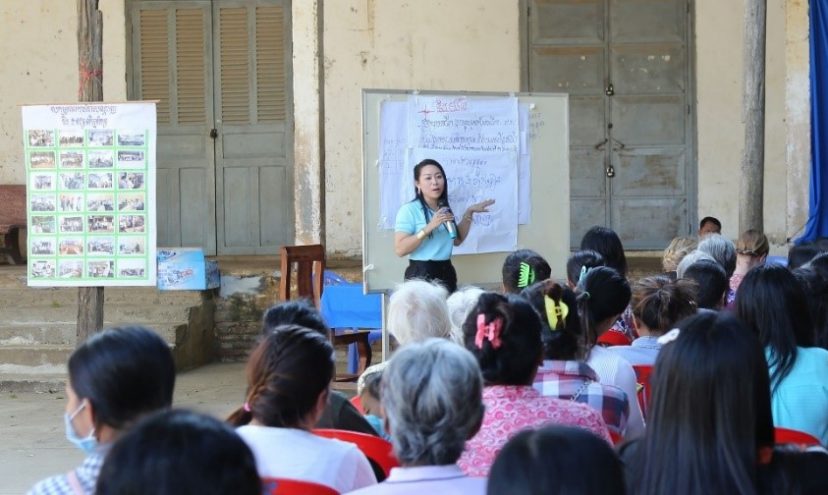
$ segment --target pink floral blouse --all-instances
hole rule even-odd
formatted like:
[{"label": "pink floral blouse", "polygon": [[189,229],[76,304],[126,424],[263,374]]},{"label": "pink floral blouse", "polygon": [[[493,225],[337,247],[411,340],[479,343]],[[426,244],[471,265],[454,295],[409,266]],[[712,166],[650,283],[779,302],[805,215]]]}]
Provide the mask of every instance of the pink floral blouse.
[{"label": "pink floral blouse", "polygon": [[611,443],[609,433],[600,413],[587,405],[543,396],[531,386],[511,386],[496,385],[484,387],[483,399],[486,409],[481,429],[476,436],[467,442],[465,450],[458,463],[461,468],[467,475],[475,477],[486,477],[497,454],[509,439],[522,430],[541,427],[552,424],[579,427],[590,431]]}]

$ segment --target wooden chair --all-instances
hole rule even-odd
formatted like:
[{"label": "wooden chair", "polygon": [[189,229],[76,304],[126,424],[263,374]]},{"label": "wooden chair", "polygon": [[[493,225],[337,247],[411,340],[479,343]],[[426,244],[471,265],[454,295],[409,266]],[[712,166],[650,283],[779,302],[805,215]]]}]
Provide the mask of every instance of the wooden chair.
[{"label": "wooden chair", "polygon": [[269,495],[339,495],[338,491],[328,486],[316,483],[298,480],[279,478],[262,478],[263,487],[264,487],[263,493]]},{"label": "wooden chair", "polygon": [[319,436],[327,438],[332,438],[356,444],[366,457],[376,463],[383,471],[387,478],[392,468],[400,465],[396,457],[394,456],[391,443],[377,436],[351,431],[335,429],[314,429],[313,433]]},{"label": "wooden chair", "polygon": [[[282,246],[280,250],[281,277],[280,284],[280,300],[286,301],[291,299],[293,268],[296,267],[296,296],[300,298],[307,298],[311,300],[316,308],[319,310],[324,287],[325,251],[321,244],[298,246]],[[366,331],[355,331],[337,335],[331,331],[331,342],[335,347],[356,344],[359,354],[359,366],[356,374],[337,374],[334,381],[341,382],[355,382],[359,376],[371,363],[372,353],[368,339],[370,332]]]},{"label": "wooden chair", "polygon": [[775,444],[794,444],[803,447],[820,446],[821,444],[820,440],[805,432],[786,428],[776,427],[775,429]]}]

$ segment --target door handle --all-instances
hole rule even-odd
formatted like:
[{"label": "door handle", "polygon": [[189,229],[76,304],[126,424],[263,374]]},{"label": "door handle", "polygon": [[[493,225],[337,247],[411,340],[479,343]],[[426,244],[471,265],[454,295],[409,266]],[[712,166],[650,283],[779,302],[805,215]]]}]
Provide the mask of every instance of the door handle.
[{"label": "door handle", "polygon": [[605,92],[606,96],[613,96],[614,94],[614,87],[612,83],[611,83],[606,87]]},{"label": "door handle", "polygon": [[610,178],[613,178],[615,175],[615,171],[613,166],[612,165],[608,165],[605,170],[606,176]]},{"label": "door handle", "polygon": [[613,151],[617,151],[622,150],[626,148],[626,145],[620,141],[615,138],[611,138],[612,140],[617,146],[613,146]]},{"label": "door handle", "polygon": [[594,149],[597,150],[603,150],[604,146],[608,141],[608,138],[605,138],[604,140],[594,145]]},{"label": "door handle", "polygon": [[218,132],[216,128],[214,128],[210,130],[209,137],[213,139],[216,139],[218,136]]}]

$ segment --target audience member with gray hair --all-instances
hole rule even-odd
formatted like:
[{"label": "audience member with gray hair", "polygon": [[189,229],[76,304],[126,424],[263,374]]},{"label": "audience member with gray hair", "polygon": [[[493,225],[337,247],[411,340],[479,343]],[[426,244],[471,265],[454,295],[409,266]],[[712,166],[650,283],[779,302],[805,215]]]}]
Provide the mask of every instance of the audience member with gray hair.
[{"label": "audience member with gray hair", "polygon": [[393,468],[386,482],[354,492],[361,495],[442,493],[471,494],[484,494],[486,490],[486,479],[465,476],[456,463],[465,448],[466,440],[474,436],[480,427],[484,413],[482,398],[483,381],[477,362],[470,352],[455,344],[443,339],[430,339],[420,343],[410,343],[396,352],[383,374],[381,399],[392,438],[393,450],[402,467]]},{"label": "audience member with gray hair", "polygon": [[723,267],[729,280],[735,270],[737,257],[735,244],[730,240],[719,234],[708,234],[700,240],[697,250],[708,254]]},{"label": "audience member with gray hair", "polygon": [[485,291],[477,286],[466,286],[461,288],[448,297],[447,302],[451,326],[450,339],[454,342],[463,345],[464,339],[462,326],[468,314],[476,304],[481,294]]},{"label": "audience member with gray hair", "polygon": [[448,292],[441,285],[420,280],[409,280],[399,285],[389,299],[387,324],[390,332],[396,339],[400,345],[421,341],[431,337],[449,338],[450,326],[447,302]]},{"label": "audience member with gray hair", "polygon": [[[401,346],[415,342],[420,342],[433,337],[450,339],[451,326],[447,304],[448,292],[442,285],[417,279],[412,279],[399,284],[389,299],[387,310],[387,328]],[[359,378],[357,384],[357,393],[361,395],[366,377],[385,368],[388,362],[382,362],[367,368]]]},{"label": "audience member with gray hair", "polygon": [[705,260],[716,262],[714,258],[705,252],[695,250],[684,256],[677,266],[676,271],[677,278],[684,278],[687,268],[698,261]]}]

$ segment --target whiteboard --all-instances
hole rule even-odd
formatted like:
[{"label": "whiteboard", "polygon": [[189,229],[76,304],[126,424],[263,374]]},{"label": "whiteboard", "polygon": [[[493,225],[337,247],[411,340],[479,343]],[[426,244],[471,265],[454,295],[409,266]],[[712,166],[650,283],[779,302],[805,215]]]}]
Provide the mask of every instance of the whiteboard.
[{"label": "whiteboard", "polygon": [[[517,249],[526,248],[538,251],[551,265],[553,278],[565,278],[565,264],[569,253],[570,239],[568,94],[546,93],[444,92],[385,90],[365,89],[363,93],[362,123],[363,177],[362,183],[363,213],[363,281],[365,293],[390,292],[402,281],[405,269],[408,265],[408,257],[398,257],[394,252],[394,230],[382,227],[388,220],[380,217],[380,132],[382,125],[380,118],[383,101],[407,101],[409,96],[420,95],[442,96],[449,98],[487,99],[517,96],[519,104],[526,104],[529,108],[529,117],[527,143],[531,158],[530,211],[527,222],[518,226]],[[453,255],[451,260],[458,273],[458,286],[473,285],[494,289],[500,285],[502,262],[510,252],[497,252],[481,254]],[[413,198],[413,175],[411,175],[412,191]]]}]

